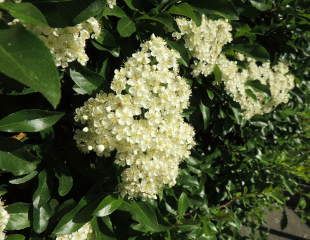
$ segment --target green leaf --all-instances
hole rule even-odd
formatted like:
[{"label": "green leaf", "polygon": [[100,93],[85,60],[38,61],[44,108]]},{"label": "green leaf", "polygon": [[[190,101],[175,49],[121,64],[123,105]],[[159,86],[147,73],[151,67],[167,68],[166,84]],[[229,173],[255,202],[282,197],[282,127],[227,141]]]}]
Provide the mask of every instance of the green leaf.
[{"label": "green leaf", "polygon": [[[93,220],[91,222],[92,227],[93,231],[94,239],[111,240],[116,240],[116,238],[112,237],[108,235],[107,235],[106,231],[104,232],[103,233],[102,228],[99,224],[99,218],[93,218]],[[108,231],[110,230],[108,229],[104,229]]]},{"label": "green leaf", "polygon": [[5,117],[0,120],[0,131],[11,132],[38,132],[42,130],[46,129],[54,125],[64,114],[59,112],[54,112],[42,110],[34,109],[25,109],[11,114]]},{"label": "green leaf", "polygon": [[268,52],[264,47],[260,45],[255,43],[256,44],[236,44],[231,47],[232,49],[237,51],[248,55],[260,61],[266,61],[270,59],[269,53]]},{"label": "green leaf", "polygon": [[105,16],[113,16],[121,18],[128,18],[128,17],[124,11],[119,7],[118,6],[114,6],[111,10],[111,8],[104,8],[102,13],[104,17]]},{"label": "green leaf", "polygon": [[134,5],[133,0],[124,0],[124,1],[128,7],[129,8],[134,11],[139,11],[139,9],[137,9]]},{"label": "green leaf", "polygon": [[19,176],[31,173],[35,170],[38,163],[38,161],[35,156],[34,156],[28,151],[27,150],[25,145],[17,141],[12,139],[8,139],[0,138],[0,170],[12,173],[15,176]]},{"label": "green leaf", "polygon": [[213,91],[212,91],[208,89],[207,90],[207,94],[210,100],[213,100],[214,96],[214,95]]},{"label": "green leaf", "polygon": [[187,1],[193,6],[200,8],[201,13],[205,13],[208,15],[215,15],[223,17],[232,20],[238,20],[238,14],[234,6],[230,0],[222,0],[210,1],[192,0]]},{"label": "green leaf", "polygon": [[83,197],[76,206],[62,217],[58,222],[52,234],[55,235],[69,234],[76,231],[86,223],[80,222],[74,222],[74,218],[78,213],[78,212],[86,206],[88,202],[86,198],[84,197]]},{"label": "green leaf", "polygon": [[119,20],[117,23],[117,30],[122,37],[128,37],[132,35],[136,30],[136,28],[135,24],[132,20],[127,17],[124,17],[120,19]]},{"label": "green leaf", "polygon": [[166,231],[167,227],[163,226],[158,223],[157,217],[153,207],[148,204],[144,202],[132,202],[130,203],[124,204],[123,208],[131,213],[133,219],[139,223],[139,225],[135,225],[136,228],[134,229],[145,232],[159,232]]},{"label": "green leaf", "polygon": [[58,179],[59,183],[58,187],[58,191],[59,195],[63,197],[64,196],[68,194],[72,188],[73,184],[73,180],[72,176],[71,176],[66,172],[59,172],[55,174]]},{"label": "green leaf", "polygon": [[200,103],[200,109],[203,119],[204,130],[206,130],[208,128],[210,119],[210,110],[207,106],[202,103]]},{"label": "green leaf", "polygon": [[271,92],[268,86],[263,84],[258,80],[248,80],[245,84],[246,86],[250,86],[253,90],[260,92],[262,92],[266,94],[270,97],[271,96]]},{"label": "green leaf", "polygon": [[197,26],[199,26],[201,22],[201,20],[195,12],[195,10],[190,4],[186,3],[181,3],[177,5],[173,5],[168,11],[169,13],[178,15],[185,16],[191,19],[195,22]]},{"label": "green leaf", "polygon": [[184,218],[183,217],[187,210],[189,206],[189,203],[188,198],[185,192],[182,192],[182,193],[178,201],[178,214],[180,218]]},{"label": "green leaf", "polygon": [[20,178],[10,180],[9,183],[14,184],[21,184],[26,182],[29,181],[35,177],[38,173],[37,171],[34,171],[25,176]]},{"label": "green leaf", "polygon": [[250,89],[245,89],[245,91],[246,95],[247,95],[253,99],[255,101],[257,101],[257,98],[254,92]]},{"label": "green leaf", "polygon": [[178,42],[174,41],[166,40],[166,41],[170,47],[174,49],[180,53],[181,59],[180,58],[181,64],[182,64],[187,67],[189,66],[190,57],[188,52],[186,48],[185,48],[183,43]]},{"label": "green leaf", "polygon": [[136,19],[140,21],[143,20],[155,22],[162,24],[166,28],[168,32],[173,32],[177,31],[177,27],[175,22],[171,15],[164,14],[159,14],[161,15],[151,16],[147,15],[143,15],[140,17]]},{"label": "green leaf", "polygon": [[3,184],[1,184],[0,187],[0,197],[6,194],[7,192],[7,185]]},{"label": "green leaf", "polygon": [[117,42],[114,36],[110,32],[103,28],[99,36],[100,37],[97,37],[95,41],[92,41],[93,45],[99,50],[103,51],[107,51],[111,53],[114,57],[119,57],[120,53],[120,47]]},{"label": "green leaf", "polygon": [[33,228],[35,232],[40,234],[41,233],[46,230],[49,220],[53,213],[53,210],[49,204],[49,201],[51,197],[49,188],[47,184],[47,175],[46,171],[41,171],[38,177],[38,186],[34,194],[33,195]]},{"label": "green leaf", "polygon": [[222,73],[219,67],[217,66],[219,65],[215,65],[213,69],[214,79],[215,77],[215,81],[218,85],[221,81],[222,79]]},{"label": "green leaf", "polygon": [[107,196],[102,200],[94,212],[94,215],[98,217],[102,217],[110,215],[112,213],[120,207],[123,202],[121,199],[117,199],[111,196]]},{"label": "green leaf", "polygon": [[19,234],[10,234],[6,236],[6,240],[25,240],[26,239],[23,235]]},{"label": "green leaf", "polygon": [[73,23],[76,24],[80,23],[84,21],[85,21],[91,17],[95,16],[100,14],[105,5],[103,0],[97,0],[93,2],[86,8],[73,19]]},{"label": "green leaf", "polygon": [[6,2],[4,3],[0,3],[0,9],[3,9],[9,12],[14,18],[19,19],[22,23],[26,24],[37,25],[48,25],[47,21],[44,16],[40,11],[38,8],[37,8],[32,4],[27,2],[25,3],[16,3]]},{"label": "green leaf", "polygon": [[19,230],[24,229],[30,226],[29,215],[29,210],[30,204],[21,202],[16,202],[18,203],[14,203],[7,206],[6,209],[10,216],[9,219],[9,221],[6,227],[6,230]]},{"label": "green leaf", "polygon": [[60,82],[54,60],[49,50],[42,41],[33,34],[21,27],[12,27],[14,28],[0,30],[0,72],[24,84],[34,90],[43,94],[51,104],[55,107],[58,105],[61,96],[60,87]]},{"label": "green leaf", "polygon": [[251,5],[257,9],[261,11],[266,11],[271,9],[272,7],[272,1],[268,0],[254,1],[256,0],[250,0]]},{"label": "green leaf", "polygon": [[71,78],[82,91],[82,94],[91,94],[99,88],[104,82],[104,78],[102,77],[98,74],[89,70],[86,68],[80,68],[79,71],[78,71],[71,69],[70,70],[70,76]]}]

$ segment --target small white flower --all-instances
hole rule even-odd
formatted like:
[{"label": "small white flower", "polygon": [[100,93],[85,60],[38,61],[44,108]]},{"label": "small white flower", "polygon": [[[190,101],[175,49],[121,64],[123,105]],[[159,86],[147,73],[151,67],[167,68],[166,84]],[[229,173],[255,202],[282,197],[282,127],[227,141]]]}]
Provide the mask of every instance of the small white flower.
[{"label": "small white flower", "polygon": [[4,204],[0,199],[0,240],[4,240],[5,238],[5,233],[4,231],[9,220],[9,215],[7,211],[5,209]]},{"label": "small white flower", "polygon": [[56,240],[95,240],[95,239],[93,235],[93,231],[90,223],[86,223],[79,229],[77,231],[70,234],[61,235],[57,236]]},{"label": "small white flower", "polygon": [[107,0],[107,5],[108,3],[109,8],[113,9],[114,7],[115,5],[116,7],[117,2],[116,4],[116,0]]}]

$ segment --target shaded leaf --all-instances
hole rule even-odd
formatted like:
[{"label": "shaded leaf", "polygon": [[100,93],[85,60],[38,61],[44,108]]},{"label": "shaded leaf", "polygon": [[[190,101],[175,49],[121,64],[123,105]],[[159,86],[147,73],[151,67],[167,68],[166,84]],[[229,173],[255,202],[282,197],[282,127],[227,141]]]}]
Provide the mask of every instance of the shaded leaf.
[{"label": "shaded leaf", "polygon": [[187,17],[191,19],[199,26],[201,21],[201,20],[195,12],[195,10],[190,4],[186,3],[181,3],[177,5],[173,5],[168,11],[170,13]]},{"label": "shaded leaf", "polygon": [[82,22],[85,21],[91,17],[95,16],[100,14],[105,5],[103,0],[97,0],[93,2],[88,6],[73,19],[73,23],[77,24]]},{"label": "shaded leaf", "polygon": [[265,93],[266,94],[269,96],[271,96],[271,94],[270,90],[268,86],[263,84],[258,80],[248,80],[245,85],[248,86],[249,86],[256,91]]},{"label": "shaded leaf", "polygon": [[250,0],[251,5],[257,9],[261,11],[265,11],[271,9],[272,7],[272,2],[269,0],[255,1],[257,0]]},{"label": "shaded leaf", "polygon": [[8,139],[0,138],[0,170],[12,173],[15,176],[19,176],[31,173],[35,170],[38,163],[39,162],[37,158],[27,150],[25,145],[17,141],[12,139]]},{"label": "shaded leaf", "polygon": [[54,107],[58,105],[61,96],[60,87],[60,82],[54,60],[49,50],[41,40],[31,33],[21,27],[15,27],[13,28],[0,30],[0,72],[24,84],[34,90],[43,94]]},{"label": "shaded leaf", "polygon": [[0,3],[0,9],[3,9],[9,12],[14,18],[19,19],[22,23],[26,24],[37,25],[48,25],[47,21],[44,16],[40,11],[40,10],[33,5],[33,4],[26,2],[18,3],[6,2],[4,3]]},{"label": "shaded leaf", "polygon": [[18,203],[14,203],[7,206],[6,209],[10,216],[9,219],[9,221],[6,227],[6,230],[19,230],[24,229],[30,226],[29,215],[29,210],[30,204],[21,202],[16,202]]},{"label": "shaded leaf", "polygon": [[67,173],[69,172],[58,172],[57,171],[56,176],[58,179],[59,183],[58,188],[58,192],[60,196],[64,196],[68,194],[72,188],[73,184],[73,180],[72,176]]},{"label": "shaded leaf", "polygon": [[210,111],[209,107],[208,107],[202,103],[200,103],[200,109],[203,119],[204,130],[205,129],[207,129],[209,125],[210,119]]},{"label": "shaded leaf", "polygon": [[132,35],[136,30],[136,28],[135,24],[132,20],[127,17],[120,18],[117,24],[117,30],[122,37],[128,37]]},{"label": "shaded leaf", "polygon": [[262,46],[256,43],[254,44],[236,44],[231,47],[233,49],[240,52],[250,56],[260,61],[266,61],[270,59],[270,57],[268,51]]},{"label": "shaded leaf", "polygon": [[178,213],[179,217],[183,218],[183,217],[187,210],[189,206],[189,203],[188,198],[185,192],[182,192],[182,193],[178,201]]}]

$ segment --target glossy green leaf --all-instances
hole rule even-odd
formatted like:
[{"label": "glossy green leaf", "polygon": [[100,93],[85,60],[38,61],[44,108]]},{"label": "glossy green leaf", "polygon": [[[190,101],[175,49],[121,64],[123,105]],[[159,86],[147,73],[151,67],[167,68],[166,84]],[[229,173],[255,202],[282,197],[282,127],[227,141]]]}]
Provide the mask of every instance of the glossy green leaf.
[{"label": "glossy green leaf", "polygon": [[187,17],[191,19],[199,26],[201,21],[197,14],[196,15],[195,10],[190,4],[186,3],[181,3],[177,5],[174,5],[167,11],[172,14],[179,15]]},{"label": "glossy green leaf", "polygon": [[82,22],[85,21],[91,17],[95,16],[100,14],[105,5],[104,1],[100,0],[97,0],[93,2],[80,13],[73,19],[73,23],[77,24]]},{"label": "glossy green leaf", "polygon": [[178,213],[179,217],[183,218],[183,217],[187,210],[189,206],[189,201],[187,196],[185,192],[182,192],[182,193],[178,201]]},{"label": "glossy green leaf", "polygon": [[49,50],[41,40],[31,33],[21,27],[14,27],[12,28],[0,30],[0,72],[1,72],[38,92],[42,93],[53,106],[56,107],[60,100],[61,95],[60,88],[60,82],[54,60]]},{"label": "glossy green leaf", "polygon": [[26,2],[18,3],[6,2],[4,3],[0,3],[0,9],[3,9],[9,12],[14,18],[19,19],[22,23],[26,24],[37,25],[48,25],[48,24],[44,16],[40,11],[40,10],[33,5],[33,4]]},{"label": "glossy green leaf", "polygon": [[39,161],[36,157],[27,150],[25,145],[15,140],[11,139],[0,138],[0,170],[3,171],[12,173],[15,176],[19,176],[31,173],[35,170]]},{"label": "glossy green leaf", "polygon": [[110,32],[105,29],[104,28],[101,32],[101,34],[95,39],[97,40],[92,42],[95,47],[99,50],[103,51],[107,51],[111,53],[114,57],[119,57],[120,53],[120,47],[117,42],[114,36]]},{"label": "glossy green leaf", "polygon": [[208,128],[210,120],[210,111],[209,107],[208,107],[202,103],[200,103],[200,109],[203,119],[203,124],[205,131]]},{"label": "glossy green leaf", "polygon": [[217,66],[219,65],[215,65],[213,71],[214,76],[215,80],[215,81],[218,85],[221,81],[222,79],[222,73],[219,67]]},{"label": "glossy green leaf", "polygon": [[175,22],[173,18],[169,15],[165,14],[161,14],[156,16],[142,15],[141,17],[137,18],[137,20],[142,21],[147,21],[156,22],[161,24],[166,28],[168,32],[173,32],[177,31],[177,27]]},{"label": "glossy green leaf", "polygon": [[58,188],[58,192],[60,196],[64,196],[68,194],[72,188],[73,184],[73,180],[72,176],[69,175],[68,172],[59,172],[55,174],[58,179],[59,183]]},{"label": "glossy green leaf", "polygon": [[38,186],[36,190],[33,195],[33,228],[36,233],[41,233],[46,230],[49,220],[53,213],[53,211],[50,205],[49,206],[49,201],[51,197],[49,187],[47,183],[47,173],[46,171],[42,171],[38,176]]},{"label": "glossy green leaf", "polygon": [[21,202],[17,202],[9,205],[6,207],[6,211],[8,212],[10,216],[9,221],[6,227],[6,230],[19,230],[27,228],[30,226],[29,215],[29,210],[30,204]]},{"label": "glossy green leaf", "polygon": [[235,50],[250,56],[260,61],[266,61],[270,59],[270,57],[268,51],[262,46],[258,44],[236,44],[231,47],[231,48]]},{"label": "glossy green leaf", "polygon": [[167,40],[166,41],[170,47],[176,50],[180,53],[181,58],[180,60],[181,64],[182,64],[187,67],[189,66],[190,57],[188,52],[186,48],[185,48],[183,43]]},{"label": "glossy green leaf", "polygon": [[250,87],[254,90],[260,92],[262,92],[268,95],[269,96],[271,96],[271,92],[268,86],[263,84],[258,80],[248,80],[245,85]]},{"label": "glossy green leaf", "polygon": [[11,132],[38,132],[42,130],[46,129],[54,125],[64,114],[59,112],[54,112],[42,110],[34,109],[25,109],[11,114],[1,119],[0,120],[0,131]]},{"label": "glossy green leaf", "polygon": [[102,217],[110,215],[112,213],[120,207],[123,201],[121,199],[117,199],[111,196],[107,196],[102,200],[94,212],[94,215],[98,217]]},{"label": "glossy green leaf", "polygon": [[264,0],[258,1],[254,0],[250,0],[251,5],[257,9],[261,11],[265,11],[271,9],[272,7],[272,1],[270,0]]},{"label": "glossy green leaf", "polygon": [[120,19],[119,20],[117,23],[117,30],[122,37],[128,37],[132,35],[136,30],[136,28],[135,24],[132,20],[127,17],[124,17]]},{"label": "glossy green leaf", "polygon": [[237,11],[232,3],[232,1],[228,0],[205,1],[197,0],[189,0],[188,2],[192,5],[198,8],[200,8],[201,13],[205,13],[208,15],[215,15],[227,18],[228,19],[234,20],[238,20],[238,15]]},{"label": "glossy green leaf", "polygon": [[74,217],[77,215],[80,210],[84,208],[87,204],[88,203],[86,198],[82,198],[76,206],[71,210],[64,215],[58,222],[54,230],[53,231],[53,235],[69,234],[76,231],[86,223],[80,222],[76,222],[74,221]]},{"label": "glossy green leaf", "polygon": [[20,184],[27,182],[34,178],[38,173],[37,171],[34,171],[28,174],[23,177],[10,180],[9,183],[17,185]]},{"label": "glossy green leaf", "polygon": [[118,6],[114,6],[112,9],[108,7],[104,8],[102,13],[104,17],[105,16],[113,16],[121,18],[126,18],[128,17],[124,11],[123,10],[123,9]]},{"label": "glossy green leaf", "polygon": [[139,224],[134,228],[137,230],[145,232],[161,232],[167,230],[167,227],[164,226],[159,224],[158,221],[156,214],[153,207],[146,203],[142,202],[132,202],[129,204],[125,204],[126,208],[131,214],[134,220],[138,222]]},{"label": "glossy green leaf", "polygon": [[[111,234],[109,229],[102,229],[104,228],[99,225],[99,218],[93,218],[93,220],[91,222],[92,227],[94,236],[94,239],[111,240],[116,240],[116,238],[109,235],[111,235]],[[107,231],[102,231],[105,230]],[[106,233],[107,232],[109,233]]]},{"label": "glossy green leaf", "polygon": [[140,10],[136,8],[134,4],[134,0],[124,0],[124,1],[128,7],[129,8],[132,10],[137,11],[138,11]]},{"label": "glossy green leaf", "polygon": [[91,94],[95,91],[101,86],[102,86],[104,82],[104,78],[100,76],[100,75],[85,68],[80,67],[78,70],[80,71],[70,69],[70,76],[71,78],[82,91],[86,94]]}]

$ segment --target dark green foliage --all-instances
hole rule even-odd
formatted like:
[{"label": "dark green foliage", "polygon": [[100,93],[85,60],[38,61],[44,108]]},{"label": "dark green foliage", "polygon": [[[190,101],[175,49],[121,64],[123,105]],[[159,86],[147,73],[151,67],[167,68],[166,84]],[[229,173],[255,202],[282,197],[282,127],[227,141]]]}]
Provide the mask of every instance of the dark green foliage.
[{"label": "dark green foliage", "polygon": [[[282,207],[287,204],[309,223],[309,160],[310,115],[309,106],[309,56],[310,28],[307,1],[297,0],[221,0],[213,1],[191,0],[178,1],[170,0],[118,0],[118,6],[112,10],[106,7],[105,1],[92,0],[82,1],[33,1],[20,5],[11,3],[0,4],[3,14],[0,20],[0,172],[0,195],[6,202],[8,212],[12,215],[7,230],[9,240],[30,239],[53,239],[55,235],[72,233],[90,220],[97,239],[149,239],[159,240],[252,239],[255,235],[264,240],[265,234],[258,230],[263,222],[265,212],[271,207]],[[75,146],[73,135],[76,126],[73,119],[74,109],[82,105],[84,101],[100,90],[108,91],[114,72],[152,33],[165,38],[170,46],[181,53],[181,74],[187,78],[193,92],[189,109],[184,113],[185,118],[195,128],[197,144],[190,157],[182,164],[176,187],[166,190],[155,201],[129,200],[120,198],[117,187],[120,170],[113,163],[113,158],[99,158],[93,154],[83,155]],[[226,55],[233,55],[235,49],[262,61],[269,59],[274,63],[281,59],[289,63],[296,82],[289,103],[278,106],[274,111],[247,121],[242,118],[240,107],[225,92],[221,82],[221,71],[216,65],[212,77],[193,79],[188,68],[192,63],[182,41],[173,41],[171,33],[178,30],[174,20],[175,16],[184,16],[192,19],[199,25],[201,12],[212,18],[229,18],[233,27],[233,42],[225,48]],[[73,63],[64,71],[57,71],[49,51],[38,38],[23,28],[6,26],[4,22],[15,17],[28,24],[48,24],[52,26],[67,26],[81,22],[92,16],[102,20],[104,30],[99,38],[88,42],[87,53],[90,59],[86,68]],[[254,80],[247,82],[249,95],[255,99],[257,92],[271,95],[267,87]],[[247,238],[241,234],[242,226],[251,229],[250,234]],[[283,226],[286,220],[284,213]]]}]

